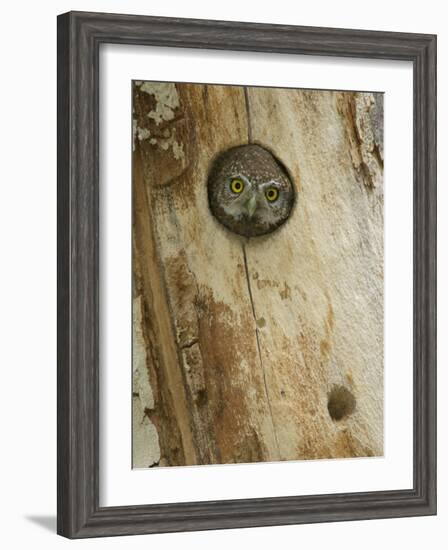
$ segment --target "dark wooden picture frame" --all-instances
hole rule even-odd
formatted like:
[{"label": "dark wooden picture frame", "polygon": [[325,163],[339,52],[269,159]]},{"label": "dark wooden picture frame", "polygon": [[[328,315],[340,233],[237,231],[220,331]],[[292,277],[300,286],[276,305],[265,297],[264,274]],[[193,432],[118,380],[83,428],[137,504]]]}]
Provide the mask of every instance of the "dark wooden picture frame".
[{"label": "dark wooden picture frame", "polygon": [[[170,532],[427,515],[436,514],[436,36],[430,35],[305,27],[123,15],[71,12],[58,16],[58,501],[58,534],[71,538]],[[414,407],[413,418],[413,489],[402,490],[151,505],[100,507],[99,502],[99,137],[99,47],[106,43],[337,56],[371,59],[407,60],[413,63],[414,140],[413,225],[413,269],[414,283],[413,306]]]}]

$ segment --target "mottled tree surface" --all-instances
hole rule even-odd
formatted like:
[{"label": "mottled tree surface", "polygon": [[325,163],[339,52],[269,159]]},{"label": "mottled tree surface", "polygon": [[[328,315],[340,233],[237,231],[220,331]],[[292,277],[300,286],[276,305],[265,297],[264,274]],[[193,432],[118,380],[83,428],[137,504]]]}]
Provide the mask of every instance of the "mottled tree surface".
[{"label": "mottled tree surface", "polygon": [[[135,82],[133,88],[134,143],[133,168],[133,463],[135,467],[376,456],[383,454],[383,102],[381,94],[207,85]],[[246,239],[228,231],[211,215],[207,201],[207,175],[214,157],[227,148],[253,142],[270,149],[287,168],[295,183],[298,200],[290,218],[279,230],[266,236]]]}]

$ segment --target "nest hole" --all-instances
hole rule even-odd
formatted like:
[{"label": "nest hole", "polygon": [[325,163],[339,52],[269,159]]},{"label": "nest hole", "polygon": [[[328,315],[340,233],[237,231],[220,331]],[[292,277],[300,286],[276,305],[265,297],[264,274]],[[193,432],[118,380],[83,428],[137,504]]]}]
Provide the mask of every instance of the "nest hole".
[{"label": "nest hole", "polygon": [[328,396],[328,401],[327,405],[330,416],[333,420],[338,421],[347,417],[353,413],[356,407],[356,400],[353,394],[344,386],[334,386],[331,390]]}]

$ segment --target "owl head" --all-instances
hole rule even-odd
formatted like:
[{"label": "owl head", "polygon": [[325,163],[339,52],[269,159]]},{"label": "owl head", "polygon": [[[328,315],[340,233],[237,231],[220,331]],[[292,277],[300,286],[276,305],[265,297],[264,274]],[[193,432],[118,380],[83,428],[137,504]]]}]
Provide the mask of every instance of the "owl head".
[{"label": "owl head", "polygon": [[288,219],[295,201],[295,192],[293,184],[283,165],[267,150],[258,145],[245,145],[232,148],[219,155],[213,163],[208,180],[208,196],[210,209],[217,220],[230,230],[245,237],[252,237],[264,235],[273,231],[279,227]]}]

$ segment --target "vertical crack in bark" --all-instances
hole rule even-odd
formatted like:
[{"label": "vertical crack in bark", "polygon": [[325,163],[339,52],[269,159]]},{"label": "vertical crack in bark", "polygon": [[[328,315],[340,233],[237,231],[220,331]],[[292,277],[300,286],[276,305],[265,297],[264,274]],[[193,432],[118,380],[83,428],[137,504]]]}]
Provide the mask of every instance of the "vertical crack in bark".
[{"label": "vertical crack in bark", "polygon": [[248,138],[248,144],[252,143],[252,131],[251,124],[250,109],[250,105],[248,91],[248,87],[244,85],[244,93],[246,109],[247,117]]},{"label": "vertical crack in bark", "polygon": [[[172,294],[170,291],[165,272],[165,277],[163,277],[163,283],[168,309],[170,313],[171,326],[173,331],[178,362],[185,392],[185,397],[190,414],[188,420],[190,427],[190,432],[195,451],[195,461],[188,464],[210,464],[217,463],[216,457],[219,456],[219,449],[217,448],[215,434],[213,428],[213,424],[208,414],[201,412],[198,408],[195,399],[195,393],[191,378],[188,376],[184,366],[184,358],[183,353],[197,344],[201,354],[201,349],[199,345],[199,335],[198,333],[191,339],[182,345],[179,339],[178,332],[176,325],[176,319],[180,319],[181,313],[173,306]],[[174,226],[178,237],[178,241],[180,241],[181,225],[174,209],[170,219]],[[186,267],[193,280],[196,291],[194,295],[199,296],[199,287],[195,271],[190,269],[188,262],[185,257],[186,263]],[[168,189],[167,197],[170,203],[174,203],[173,190]],[[200,436],[204,433],[208,433],[210,436],[207,440]],[[157,233],[157,238],[158,244],[161,250],[160,235]]]},{"label": "vertical crack in bark", "polygon": [[259,329],[256,323],[257,320],[250,279],[247,258],[246,247],[244,242],[242,246],[245,272],[253,317],[255,324],[255,331],[259,360],[263,377],[263,381],[266,397],[268,404],[274,438],[278,455],[278,459],[281,459],[279,442],[278,442],[273,413],[267,385],[266,374],[263,362],[261,351],[259,332]]},{"label": "vertical crack in bark", "polygon": [[[186,390],[174,400],[171,394],[171,387],[179,387],[178,371],[179,357],[178,349],[175,343],[175,328],[173,322],[173,317],[168,298],[168,292],[165,278],[160,270],[163,265],[160,240],[154,226],[148,223],[147,227],[139,230],[146,236],[147,244],[146,257],[153,257],[154,261],[148,263],[146,281],[142,283],[142,292],[145,297],[145,325],[144,336],[146,350],[153,363],[156,375],[162,382],[166,381],[166,393],[159,385],[158,393],[157,424],[160,448],[162,458],[168,460],[175,465],[197,463],[197,452],[195,446],[195,440],[189,420]],[[133,168],[134,194],[138,188],[141,194],[139,200],[146,212],[153,212],[153,195],[149,192],[144,180],[143,169],[144,158],[139,150],[138,156]],[[154,344],[162,333],[168,334],[172,337],[174,345],[168,344],[163,346],[164,352],[159,354]],[[154,325],[154,336],[152,340],[148,331]],[[173,449],[182,449],[177,457],[173,453]],[[157,327],[155,323],[154,309],[158,311],[157,320]],[[152,310],[147,306],[150,302]]]}]

